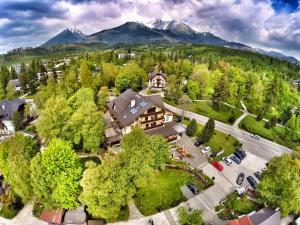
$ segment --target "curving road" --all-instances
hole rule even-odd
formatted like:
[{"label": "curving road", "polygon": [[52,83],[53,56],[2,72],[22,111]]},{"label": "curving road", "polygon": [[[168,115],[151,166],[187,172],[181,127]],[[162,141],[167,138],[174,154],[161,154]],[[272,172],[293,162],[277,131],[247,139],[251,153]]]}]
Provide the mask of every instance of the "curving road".
[{"label": "curving road", "polygon": [[[286,147],[273,142],[261,137],[259,140],[252,138],[250,133],[246,131],[239,129],[237,125],[230,125],[223,123],[219,121],[215,121],[215,128],[220,131],[224,133],[229,134],[235,137],[243,144],[243,148],[256,155],[268,161],[274,156],[278,156],[284,153],[290,153],[293,151]],[[195,119],[199,123],[204,125],[209,118],[190,111],[184,110],[184,116],[190,119]],[[167,103],[164,103],[165,107],[169,110],[175,113],[175,114],[182,115],[183,109],[175,107]],[[240,118],[236,119],[239,121],[247,114],[243,114]]]}]

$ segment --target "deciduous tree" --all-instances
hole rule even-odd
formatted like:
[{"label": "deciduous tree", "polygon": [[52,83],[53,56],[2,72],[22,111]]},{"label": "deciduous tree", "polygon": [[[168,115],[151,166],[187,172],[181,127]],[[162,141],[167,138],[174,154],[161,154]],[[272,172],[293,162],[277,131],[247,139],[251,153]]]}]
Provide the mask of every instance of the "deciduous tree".
[{"label": "deciduous tree", "polygon": [[84,60],[81,64],[80,69],[80,80],[81,86],[86,88],[90,88],[92,87],[93,79],[92,73],[89,68],[88,65]]},{"label": "deciduous tree", "polygon": [[75,208],[79,205],[78,201],[78,197],[80,193],[80,179],[81,179],[83,170],[80,162],[70,143],[57,139],[53,139],[49,144],[42,154],[35,156],[30,166],[33,191],[37,199],[44,203],[47,208],[58,208],[71,209]]},{"label": "deciduous tree", "polygon": [[0,167],[5,179],[11,186],[14,192],[21,198],[24,203],[30,200],[33,196],[31,183],[30,168],[30,164],[31,160],[35,155],[38,151],[38,147],[35,141],[31,138],[25,137],[21,134],[17,134],[0,144]]}]

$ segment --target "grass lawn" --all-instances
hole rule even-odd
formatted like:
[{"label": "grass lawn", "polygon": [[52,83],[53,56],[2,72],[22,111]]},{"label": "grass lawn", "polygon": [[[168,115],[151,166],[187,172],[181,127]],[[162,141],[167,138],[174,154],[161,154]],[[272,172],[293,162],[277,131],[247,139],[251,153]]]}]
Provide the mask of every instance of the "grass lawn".
[{"label": "grass lawn", "polygon": [[264,127],[266,123],[265,121],[257,121],[254,116],[249,115],[240,122],[239,126],[240,128],[268,139],[277,143],[288,147],[294,149],[299,148],[300,150],[300,133],[297,138],[295,134],[294,135],[286,129],[282,127],[277,126],[271,127],[273,128],[268,129]]},{"label": "grass lawn", "polygon": [[185,185],[188,181],[192,181],[194,183],[198,186],[200,190],[204,189],[203,185],[194,177],[188,173],[183,171],[175,170],[171,169],[167,169],[159,172],[154,172],[150,179],[149,184],[138,191],[135,197],[135,203],[138,208],[143,215],[147,216],[156,213],[157,206],[162,210],[171,208],[186,200],[186,199],[181,192],[180,188]]},{"label": "grass lawn", "polygon": [[229,124],[233,124],[235,120],[243,114],[243,112],[237,109],[223,104],[223,108],[219,111],[213,108],[211,103],[209,102],[193,102],[190,104],[180,105],[176,105],[173,103],[167,102],[175,106],[197,113],[222,122]]},{"label": "grass lawn", "polygon": [[227,219],[232,219],[236,218],[240,215],[248,214],[254,211],[258,211],[263,206],[259,204],[251,201],[245,196],[241,197],[241,198],[237,196],[238,195],[234,192],[235,193],[230,194],[226,200],[226,201],[216,207],[215,209],[218,213],[218,216],[222,219],[226,220]]},{"label": "grass lawn", "polygon": [[[211,140],[207,143],[206,144],[206,145],[211,147],[212,148],[212,152],[218,152],[224,149],[224,153],[213,160],[217,161],[220,161],[222,157],[225,157],[230,155],[233,154],[233,153],[239,145],[239,141],[234,137],[232,136],[219,131],[215,130],[215,133]],[[199,137],[204,126],[200,124],[198,124],[197,132],[196,132],[195,136]],[[189,122],[185,120],[184,123],[187,125]]]}]

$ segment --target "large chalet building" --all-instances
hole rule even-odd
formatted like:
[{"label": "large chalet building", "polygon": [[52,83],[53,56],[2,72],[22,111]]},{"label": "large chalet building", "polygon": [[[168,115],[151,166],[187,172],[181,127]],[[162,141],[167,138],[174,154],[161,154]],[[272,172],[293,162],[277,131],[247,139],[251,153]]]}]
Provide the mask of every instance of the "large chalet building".
[{"label": "large chalet building", "polygon": [[109,124],[106,134],[107,144],[110,145],[116,143],[120,140],[120,136],[130,133],[132,128],[136,125],[138,125],[144,129],[146,133],[150,135],[159,134],[163,136],[169,140],[167,141],[176,141],[179,136],[183,133],[185,129],[180,125],[173,122],[173,113],[169,111],[165,108],[162,100],[160,95],[143,96],[137,93],[130,89],[128,89],[120,95],[108,103],[108,111],[110,115]]}]

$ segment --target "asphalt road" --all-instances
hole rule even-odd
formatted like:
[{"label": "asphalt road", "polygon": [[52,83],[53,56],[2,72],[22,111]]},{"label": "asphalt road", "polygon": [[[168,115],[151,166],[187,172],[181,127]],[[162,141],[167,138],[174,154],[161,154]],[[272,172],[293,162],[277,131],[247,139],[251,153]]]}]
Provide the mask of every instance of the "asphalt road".
[{"label": "asphalt road", "polygon": [[[232,126],[215,120],[215,128],[223,133],[230,134],[238,139],[242,143],[245,150],[250,152],[268,161],[275,156],[278,156],[284,153],[290,153],[293,151],[286,147],[273,142],[263,138],[262,137],[258,140],[251,137],[251,133],[240,129],[236,126]],[[186,110],[184,112],[184,116],[190,119],[195,119],[199,123],[204,125],[209,118]],[[165,107],[169,110],[179,115],[182,115],[183,111],[182,109],[178,108],[164,102]]]}]

